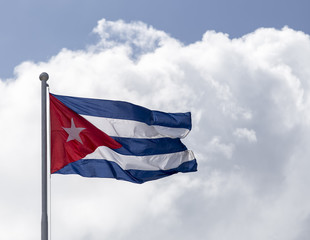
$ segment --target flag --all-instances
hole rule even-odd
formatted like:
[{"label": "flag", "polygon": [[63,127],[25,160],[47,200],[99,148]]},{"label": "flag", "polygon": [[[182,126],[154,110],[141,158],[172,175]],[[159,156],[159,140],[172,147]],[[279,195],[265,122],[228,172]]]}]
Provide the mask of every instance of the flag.
[{"label": "flag", "polygon": [[191,113],[168,113],[157,111],[153,111],[143,107],[126,102],[55,95],[50,93],[51,147],[51,174],[78,174],[85,177],[92,177],[113,178],[138,183],[154,180],[180,172],[192,172],[197,171],[197,163],[192,151],[188,150],[180,139],[185,137],[191,129]]}]

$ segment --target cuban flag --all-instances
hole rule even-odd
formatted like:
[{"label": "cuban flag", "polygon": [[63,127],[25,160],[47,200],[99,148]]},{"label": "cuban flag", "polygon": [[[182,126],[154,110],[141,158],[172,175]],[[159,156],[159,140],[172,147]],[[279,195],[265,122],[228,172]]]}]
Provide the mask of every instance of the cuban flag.
[{"label": "cuban flag", "polygon": [[191,113],[168,113],[150,110],[127,102],[73,97],[50,94],[51,145],[51,174],[78,174],[85,177],[114,178],[138,183],[154,180],[180,172],[192,172],[197,171],[197,163],[192,151],[188,150],[180,139],[185,137],[191,129]]}]

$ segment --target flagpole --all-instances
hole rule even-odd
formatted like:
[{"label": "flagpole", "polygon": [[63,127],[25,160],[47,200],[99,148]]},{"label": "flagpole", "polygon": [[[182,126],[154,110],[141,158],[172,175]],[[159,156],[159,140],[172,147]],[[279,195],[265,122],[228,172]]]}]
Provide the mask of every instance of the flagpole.
[{"label": "flagpole", "polygon": [[44,72],[40,74],[39,78],[41,81],[41,126],[42,136],[41,134],[42,140],[42,148],[41,152],[42,156],[42,204],[41,227],[41,240],[48,240],[48,217],[47,210],[48,212],[47,205],[47,151],[47,106],[46,102],[47,94],[47,85],[48,87],[47,80],[49,79],[49,75]]}]

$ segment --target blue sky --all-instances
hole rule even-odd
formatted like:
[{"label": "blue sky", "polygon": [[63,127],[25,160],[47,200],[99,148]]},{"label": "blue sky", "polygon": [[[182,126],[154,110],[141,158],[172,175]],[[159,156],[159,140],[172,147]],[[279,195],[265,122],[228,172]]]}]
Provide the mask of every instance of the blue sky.
[{"label": "blue sky", "polygon": [[141,21],[167,33],[187,44],[200,40],[204,31],[213,30],[229,34],[231,38],[239,37],[261,27],[270,27],[281,28],[286,25],[296,30],[301,30],[309,34],[310,30],[308,10],[310,6],[308,0],[289,0],[285,1],[277,0],[264,0],[260,1],[248,0],[220,0],[216,1],[190,0],[181,1],[175,0],[163,1],[135,0],[131,1],[123,0],[95,0],[85,1],[63,0],[48,1],[28,0],[0,1],[0,54],[0,78],[5,79],[13,76],[14,67],[24,61],[29,60],[37,62],[47,60],[62,48],[75,49],[83,49],[86,45],[96,42],[96,36],[90,33],[97,21],[103,18],[110,20]]},{"label": "blue sky", "polygon": [[305,1],[151,1],[72,1],[67,0],[43,1],[0,1],[0,174],[0,239],[28,240],[39,239],[41,214],[41,150],[40,114],[41,86],[38,77],[41,72],[48,71],[50,91],[54,94],[128,101],[151,109],[169,112],[192,112],[193,129],[183,142],[193,151],[198,163],[198,171],[194,173],[180,174],[139,185],[111,179],[96,179],[56,174],[50,176],[51,222],[51,240],[75,239],[80,240],[159,240],[198,240],[202,239],[215,240],[307,240],[310,235],[310,193],[309,189],[310,149],[310,44],[309,3]]}]

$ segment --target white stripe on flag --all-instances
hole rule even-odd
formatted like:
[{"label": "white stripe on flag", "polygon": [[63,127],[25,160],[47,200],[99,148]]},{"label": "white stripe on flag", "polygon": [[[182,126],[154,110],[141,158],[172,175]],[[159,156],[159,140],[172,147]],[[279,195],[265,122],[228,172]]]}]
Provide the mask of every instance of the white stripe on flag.
[{"label": "white stripe on flag", "polygon": [[99,117],[92,116],[86,115],[80,115],[90,122],[99,129],[104,132],[109,136],[131,138],[161,138],[165,137],[176,138],[184,138],[191,131],[185,128],[173,128],[154,125],[148,125],[144,123],[136,121],[130,120],[118,119]]},{"label": "white stripe on flag", "polygon": [[155,155],[141,156],[124,155],[117,153],[111,149],[104,146],[99,147],[92,153],[82,159],[92,159],[105,160],[117,163],[123,170],[128,170],[132,169],[139,170],[167,170],[176,168],[180,165],[185,162],[190,161],[195,159],[193,152],[189,150],[184,151],[175,153]]}]

